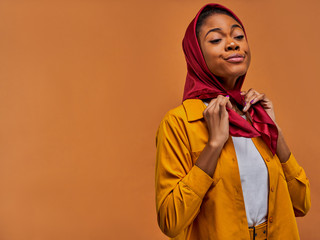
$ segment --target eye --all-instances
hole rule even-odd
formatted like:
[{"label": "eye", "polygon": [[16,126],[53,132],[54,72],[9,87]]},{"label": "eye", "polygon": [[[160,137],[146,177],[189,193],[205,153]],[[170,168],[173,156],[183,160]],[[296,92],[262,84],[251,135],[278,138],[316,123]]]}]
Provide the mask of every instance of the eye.
[{"label": "eye", "polygon": [[238,36],[234,37],[237,39],[243,39],[244,35],[240,35]]},{"label": "eye", "polygon": [[212,43],[217,43],[221,41],[221,39],[216,39],[214,40],[208,41]]}]

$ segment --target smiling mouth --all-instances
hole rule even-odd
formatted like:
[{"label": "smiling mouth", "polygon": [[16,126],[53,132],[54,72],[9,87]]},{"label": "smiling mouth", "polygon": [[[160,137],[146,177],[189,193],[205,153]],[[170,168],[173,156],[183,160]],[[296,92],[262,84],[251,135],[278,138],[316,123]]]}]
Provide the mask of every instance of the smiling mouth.
[{"label": "smiling mouth", "polygon": [[227,62],[236,63],[243,62],[245,58],[245,56],[243,55],[237,54],[233,54],[235,55],[232,55],[225,59]]},{"label": "smiling mouth", "polygon": [[236,63],[239,62],[243,62],[244,61],[244,57],[232,57],[234,58],[229,58],[225,60],[228,62]]}]

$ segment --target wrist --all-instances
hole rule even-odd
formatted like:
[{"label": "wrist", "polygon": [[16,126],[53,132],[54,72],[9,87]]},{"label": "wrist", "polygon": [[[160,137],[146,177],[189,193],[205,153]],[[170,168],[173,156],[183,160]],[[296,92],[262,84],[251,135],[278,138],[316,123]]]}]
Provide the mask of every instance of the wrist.
[{"label": "wrist", "polygon": [[223,144],[219,142],[215,141],[208,141],[207,146],[212,149],[216,150],[217,149],[221,149],[223,148]]}]

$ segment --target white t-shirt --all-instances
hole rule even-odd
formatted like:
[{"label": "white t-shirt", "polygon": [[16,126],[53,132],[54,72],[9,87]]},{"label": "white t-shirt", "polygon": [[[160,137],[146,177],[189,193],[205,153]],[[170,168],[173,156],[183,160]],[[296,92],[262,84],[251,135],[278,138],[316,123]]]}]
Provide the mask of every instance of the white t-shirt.
[{"label": "white t-shirt", "polygon": [[[232,136],[233,143],[235,148],[236,155],[239,168],[241,182],[248,224],[249,227],[258,225],[266,221],[267,221],[268,207],[268,191],[269,187],[268,170],[266,165],[264,161],[259,152],[253,143],[251,138],[240,137],[236,137]],[[246,115],[242,115],[243,118],[246,119]],[[207,105],[209,103],[203,102]]]}]

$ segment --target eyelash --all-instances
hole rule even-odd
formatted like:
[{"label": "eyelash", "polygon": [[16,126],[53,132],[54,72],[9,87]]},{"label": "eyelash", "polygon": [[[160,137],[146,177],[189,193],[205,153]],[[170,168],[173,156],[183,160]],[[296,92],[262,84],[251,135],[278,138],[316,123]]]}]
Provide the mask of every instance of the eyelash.
[{"label": "eyelash", "polygon": [[[222,39],[216,39],[209,42],[213,43],[217,43]],[[242,38],[243,40],[244,35],[240,35],[236,37],[234,37],[241,40]]]},{"label": "eyelash", "polygon": [[235,38],[239,39],[243,39],[244,35],[240,35]]}]

